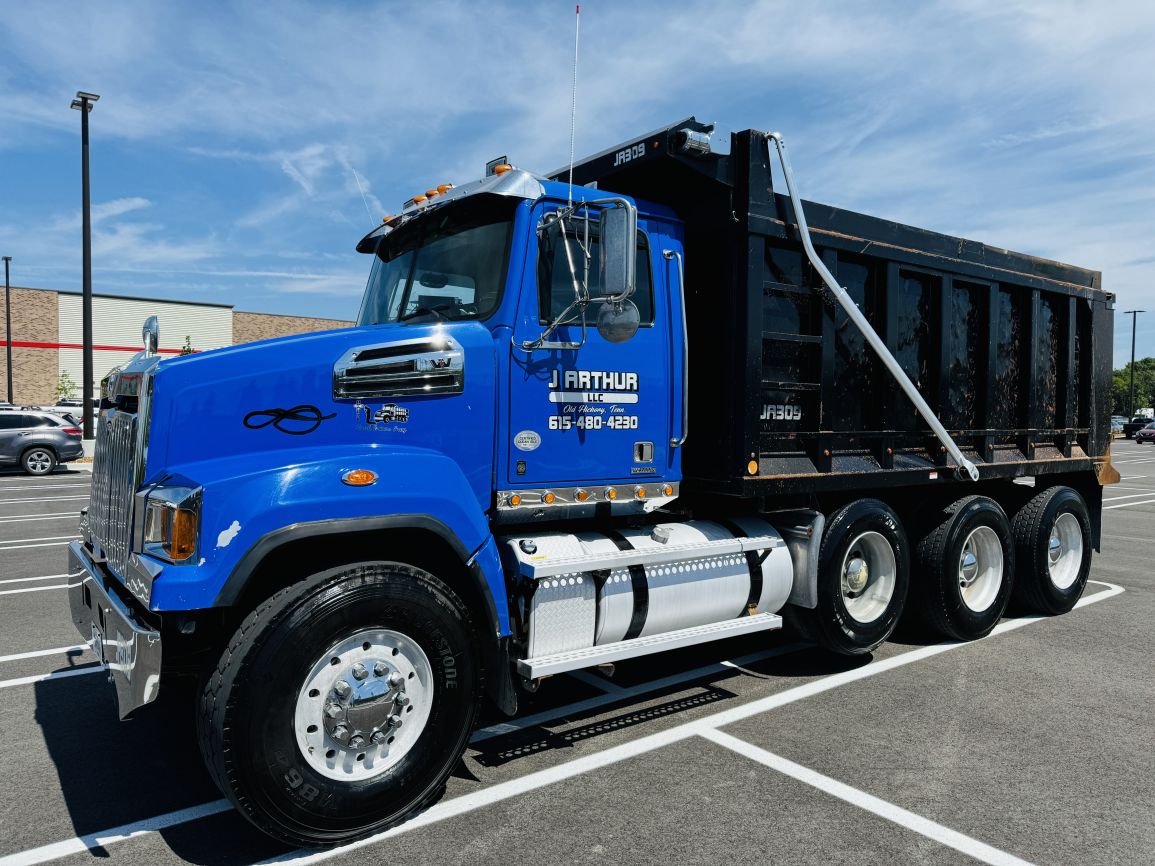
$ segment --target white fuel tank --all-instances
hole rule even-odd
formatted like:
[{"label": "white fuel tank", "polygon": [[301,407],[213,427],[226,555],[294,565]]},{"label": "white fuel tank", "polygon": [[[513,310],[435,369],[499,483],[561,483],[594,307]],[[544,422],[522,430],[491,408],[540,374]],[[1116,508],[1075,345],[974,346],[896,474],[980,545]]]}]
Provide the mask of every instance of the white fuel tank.
[{"label": "white fuel tank", "polygon": [[[503,538],[509,553],[521,563],[541,567],[552,561],[565,560],[567,572],[538,580],[529,602],[529,655],[534,656],[606,644],[734,619],[749,612],[774,613],[783,606],[792,589],[793,567],[789,550],[772,526],[759,518],[745,517],[720,522],[693,521],[609,532],[549,533]],[[716,550],[737,538],[771,539],[772,546],[748,552]],[[638,552],[628,567],[599,567],[619,552]]]}]

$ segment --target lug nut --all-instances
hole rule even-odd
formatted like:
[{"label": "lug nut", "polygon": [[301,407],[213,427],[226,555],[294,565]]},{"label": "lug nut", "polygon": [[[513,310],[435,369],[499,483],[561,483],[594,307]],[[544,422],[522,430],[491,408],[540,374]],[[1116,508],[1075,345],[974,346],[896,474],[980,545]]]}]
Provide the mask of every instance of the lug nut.
[{"label": "lug nut", "polygon": [[348,733],[348,729],[343,725],[339,725],[334,728],[333,733],[333,738],[340,740],[344,739]]},{"label": "lug nut", "polygon": [[339,697],[343,699],[349,696],[351,689],[350,685],[346,681],[342,680],[335,683],[333,690]]},{"label": "lug nut", "polygon": [[349,741],[349,746],[353,748],[360,748],[365,744],[365,740],[363,736],[359,735],[354,735]]},{"label": "lug nut", "polygon": [[375,676],[380,677],[385,675],[388,670],[388,666],[382,661],[377,661],[374,665],[373,672]]},{"label": "lug nut", "polygon": [[387,718],[387,724],[392,728],[397,728],[402,727],[403,721],[399,715],[393,714]]},{"label": "lug nut", "polygon": [[365,679],[368,675],[368,671],[364,665],[359,662],[353,666],[352,671],[354,678],[360,681]]},{"label": "lug nut", "polygon": [[400,688],[404,683],[406,678],[401,672],[396,671],[389,675],[388,683],[393,688]]},{"label": "lug nut", "polygon": [[384,743],[386,739],[386,734],[381,731],[376,731],[370,738],[372,745],[380,745]]},{"label": "lug nut", "polygon": [[343,711],[341,707],[336,704],[328,704],[325,709],[325,714],[330,718],[335,719],[342,715]]},{"label": "lug nut", "polygon": [[399,694],[395,699],[397,705],[402,708],[406,706],[410,703],[410,699],[407,695],[403,694]]}]

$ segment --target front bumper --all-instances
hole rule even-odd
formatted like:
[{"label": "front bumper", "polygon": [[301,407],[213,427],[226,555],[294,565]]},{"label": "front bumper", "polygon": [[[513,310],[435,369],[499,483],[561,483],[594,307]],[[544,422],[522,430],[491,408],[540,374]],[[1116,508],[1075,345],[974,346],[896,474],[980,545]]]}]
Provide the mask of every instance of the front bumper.
[{"label": "front bumper", "polygon": [[123,719],[136,709],[154,700],[159,692],[162,656],[160,633],[142,624],[127,603],[107,587],[113,579],[92,557],[78,540],[69,544],[69,597],[72,619],[78,630],[110,673],[110,678],[116,688],[119,715]]}]

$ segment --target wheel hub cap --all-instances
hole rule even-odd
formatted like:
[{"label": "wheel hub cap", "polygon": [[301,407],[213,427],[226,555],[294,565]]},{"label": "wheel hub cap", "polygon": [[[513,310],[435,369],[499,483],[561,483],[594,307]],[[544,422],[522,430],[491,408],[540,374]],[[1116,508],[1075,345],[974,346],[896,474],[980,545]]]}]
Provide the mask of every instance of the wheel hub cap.
[{"label": "wheel hub cap", "polygon": [[959,557],[957,574],[961,597],[965,605],[976,613],[984,613],[997,601],[1003,582],[1004,558],[1001,538],[991,526],[981,525],[971,531],[964,543]]},{"label": "wheel hub cap", "polygon": [[854,538],[842,563],[841,583],[842,603],[850,617],[858,623],[865,624],[873,622],[885,613],[891,602],[895,589],[897,569],[894,551],[889,541],[879,533],[869,530]]},{"label": "wheel hub cap", "polygon": [[853,557],[847,565],[846,570],[847,587],[853,592],[861,592],[867,585],[869,578],[869,568],[866,562],[860,557]]},{"label": "wheel hub cap", "polygon": [[378,776],[403,759],[421,735],[431,712],[434,689],[431,664],[421,647],[408,636],[390,629],[364,630],[332,646],[312,666],[298,695],[294,718],[296,738],[301,754],[318,773],[335,780],[357,782]]}]

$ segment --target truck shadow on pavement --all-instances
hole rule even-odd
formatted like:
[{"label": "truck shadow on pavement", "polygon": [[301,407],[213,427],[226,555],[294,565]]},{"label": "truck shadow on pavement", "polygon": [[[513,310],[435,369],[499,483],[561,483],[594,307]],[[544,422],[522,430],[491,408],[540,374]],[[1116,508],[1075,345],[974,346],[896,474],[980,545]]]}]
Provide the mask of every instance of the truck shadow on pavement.
[{"label": "truck shadow on pavement", "polygon": [[[118,719],[114,691],[101,672],[89,675],[42,681],[35,684],[35,718],[42,730],[44,747],[59,776],[59,786],[75,836],[83,837],[221,799],[221,795],[204,768],[197,747],[193,708],[195,693],[192,683],[168,689],[168,694],[123,722]],[[199,864],[239,864],[289,851],[261,834],[240,815],[230,810],[215,816],[161,830],[158,834],[166,847],[183,860]],[[60,809],[48,800],[32,823],[49,828]],[[67,826],[49,831],[51,838],[30,841],[30,847],[69,837]],[[96,846],[90,850],[93,856],[117,859],[119,853]]]}]

